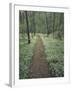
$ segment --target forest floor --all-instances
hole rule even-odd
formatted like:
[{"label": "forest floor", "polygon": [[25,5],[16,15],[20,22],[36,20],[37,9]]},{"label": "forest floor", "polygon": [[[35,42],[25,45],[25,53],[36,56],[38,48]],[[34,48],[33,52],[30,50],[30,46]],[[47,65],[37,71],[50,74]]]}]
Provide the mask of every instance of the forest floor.
[{"label": "forest floor", "polygon": [[38,36],[38,37],[35,48],[34,53],[32,58],[32,62],[29,68],[29,72],[28,77],[31,78],[43,78],[48,77],[48,63],[47,63],[45,54],[44,49],[43,42],[40,36]]}]

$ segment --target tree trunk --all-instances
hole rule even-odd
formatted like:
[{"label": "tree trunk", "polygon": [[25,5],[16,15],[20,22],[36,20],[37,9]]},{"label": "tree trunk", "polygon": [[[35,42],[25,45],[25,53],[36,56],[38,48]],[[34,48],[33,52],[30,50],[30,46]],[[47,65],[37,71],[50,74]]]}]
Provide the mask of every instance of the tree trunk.
[{"label": "tree trunk", "polygon": [[53,37],[54,39],[54,35],[55,23],[55,11],[53,14]]},{"label": "tree trunk", "polygon": [[48,18],[46,13],[46,20],[47,32],[47,37],[49,32],[48,31]]},{"label": "tree trunk", "polygon": [[33,28],[34,36],[36,32],[35,21],[35,13],[33,11]]},{"label": "tree trunk", "polygon": [[25,11],[26,19],[27,31],[28,39],[28,43],[30,43],[30,36],[29,27],[28,16],[27,11]]}]

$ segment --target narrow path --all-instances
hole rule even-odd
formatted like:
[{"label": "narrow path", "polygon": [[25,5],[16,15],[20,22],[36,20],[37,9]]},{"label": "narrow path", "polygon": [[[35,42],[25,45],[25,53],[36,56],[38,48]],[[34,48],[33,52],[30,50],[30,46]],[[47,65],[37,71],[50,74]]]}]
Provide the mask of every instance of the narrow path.
[{"label": "narrow path", "polygon": [[48,65],[46,61],[46,57],[45,56],[43,43],[41,38],[40,37],[39,35],[38,37],[35,49],[34,54],[32,59],[32,63],[29,68],[29,75],[28,73],[29,78],[43,78],[48,77]]}]

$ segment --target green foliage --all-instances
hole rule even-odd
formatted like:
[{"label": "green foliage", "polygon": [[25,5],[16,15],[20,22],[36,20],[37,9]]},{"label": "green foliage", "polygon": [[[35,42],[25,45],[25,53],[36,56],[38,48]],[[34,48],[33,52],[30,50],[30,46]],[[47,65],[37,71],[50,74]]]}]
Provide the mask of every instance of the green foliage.
[{"label": "green foliage", "polygon": [[64,44],[63,40],[58,40],[50,38],[44,37],[42,36],[43,41],[44,43],[45,49],[45,53],[47,58],[49,71],[49,76],[52,77],[60,77],[64,76]]},{"label": "green foliage", "polygon": [[[41,34],[41,38],[42,37],[45,49],[45,53],[47,58],[49,70],[49,76],[55,77],[59,77],[64,76],[64,40],[63,42],[64,38],[64,13],[54,12],[43,12],[39,11],[41,12],[35,11],[27,11],[27,15],[25,13],[25,11],[21,10],[19,12],[19,78],[21,79],[28,78],[28,68],[31,63],[31,59],[33,55],[34,47],[35,47],[36,37],[37,37],[36,35],[38,32],[40,36]],[[28,42],[30,39],[30,44],[28,44]],[[27,16],[27,20],[26,21],[26,16]]]},{"label": "green foliage", "polygon": [[[36,33],[40,33],[47,34],[48,37],[48,34],[53,34],[53,38],[60,39],[61,40],[64,36],[64,13],[54,12],[43,12],[31,11],[27,11],[27,14],[29,26],[28,27],[30,32],[35,34]],[[25,10],[24,12],[23,10],[19,12],[19,16],[20,24],[19,22],[20,26],[19,24],[20,32],[24,33],[22,32],[27,33],[26,21]]]},{"label": "green foliage", "polygon": [[30,63],[31,65],[31,60],[32,58],[35,45],[36,37],[31,38],[31,43],[29,44],[28,45],[27,38],[26,34],[21,34],[20,32],[19,41],[19,78],[21,79],[28,78],[28,70]]}]

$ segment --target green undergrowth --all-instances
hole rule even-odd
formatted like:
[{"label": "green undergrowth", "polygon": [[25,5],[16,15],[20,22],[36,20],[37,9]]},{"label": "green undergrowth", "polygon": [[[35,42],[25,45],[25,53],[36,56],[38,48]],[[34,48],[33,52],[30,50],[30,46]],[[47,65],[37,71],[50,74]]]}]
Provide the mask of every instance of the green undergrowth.
[{"label": "green undergrowth", "polygon": [[45,49],[45,52],[48,64],[49,73],[49,77],[63,77],[64,75],[64,41],[62,40],[52,39],[54,38],[48,37],[41,35],[44,45]]},{"label": "green undergrowth", "polygon": [[26,34],[22,35],[24,34],[20,34],[19,37],[19,77],[20,79],[24,79],[28,78],[28,70],[29,66],[31,63],[32,58],[35,44],[36,40],[36,36],[31,37],[31,42],[29,45],[28,42],[27,35]]}]

